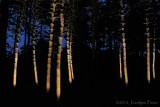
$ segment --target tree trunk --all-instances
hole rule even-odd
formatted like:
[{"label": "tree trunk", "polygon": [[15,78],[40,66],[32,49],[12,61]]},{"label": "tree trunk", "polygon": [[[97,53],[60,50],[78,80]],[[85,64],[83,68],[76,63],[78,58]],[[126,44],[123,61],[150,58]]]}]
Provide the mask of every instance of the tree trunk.
[{"label": "tree trunk", "polygon": [[70,37],[69,28],[69,24],[67,27],[67,54],[68,68],[69,79],[70,85],[72,83],[72,79],[71,70],[71,66],[70,53]]},{"label": "tree trunk", "polygon": [[[24,55],[26,58],[26,45],[27,33],[27,26],[25,24],[25,33],[24,46]],[[26,15],[25,20],[27,23],[27,17]]]},{"label": "tree trunk", "polygon": [[125,33],[122,33],[122,37],[123,45],[123,60],[124,66],[124,70],[125,82],[127,86],[128,83],[128,79],[127,68],[126,55],[126,48],[125,37]]},{"label": "tree trunk", "polygon": [[109,47],[109,51],[111,54],[112,50],[112,35],[111,31],[109,31],[108,40],[109,44],[108,42]]},{"label": "tree trunk", "polygon": [[31,28],[30,30],[31,18],[31,8],[29,6],[30,10],[28,13],[29,17],[28,28],[28,51],[29,49],[30,42],[31,30],[30,32]]},{"label": "tree trunk", "polygon": [[61,93],[61,55],[62,43],[62,39],[64,27],[64,15],[63,11],[64,13],[63,7],[64,9],[64,0],[61,1],[60,17],[60,23],[61,27],[60,28],[59,43],[57,57],[57,78],[56,79],[57,87],[56,92],[57,90],[57,99],[59,100]]},{"label": "tree trunk", "polygon": [[93,5],[92,16],[92,65],[94,63],[95,57],[95,30],[96,16],[96,3],[97,2],[93,1]]},{"label": "tree trunk", "polygon": [[119,60],[120,72],[120,77],[122,80],[122,61],[121,58],[122,60],[121,55],[121,42],[119,42]]},{"label": "tree trunk", "polygon": [[71,76],[74,81],[73,65],[73,64],[72,61],[73,63],[72,58],[72,45],[73,37],[75,37],[75,16],[76,18],[75,13],[76,15],[75,10],[76,12],[75,7],[75,0],[73,0],[72,7],[72,17],[71,30],[71,34],[69,39],[70,41],[69,42],[70,56],[70,62]]},{"label": "tree trunk", "polygon": [[37,6],[34,6],[34,4],[36,5],[34,1],[32,2],[34,2],[32,9],[33,8],[34,9],[33,16],[33,35],[32,39],[33,53],[33,59],[34,71],[35,79],[35,83],[38,84],[38,78],[37,71],[36,60],[36,56],[35,45],[35,41],[36,37],[35,39],[36,31],[36,21],[35,10],[36,12],[35,7]]},{"label": "tree trunk", "polygon": [[72,58],[72,36],[75,35],[75,30],[74,32],[75,28],[74,24],[75,22],[75,6],[74,5],[75,1],[73,0],[72,5],[68,0],[68,3],[69,7],[67,7],[71,10],[68,14],[67,16],[68,20],[67,18],[67,25],[68,23],[67,28],[67,55],[68,67],[69,81],[70,85],[72,83],[72,79],[74,79],[73,69]]},{"label": "tree trunk", "polygon": [[125,25],[124,20],[124,7],[123,0],[120,1],[120,3],[122,11],[121,9],[122,12],[121,17],[121,22],[122,26],[121,30],[122,32],[122,37],[123,51],[123,58],[124,72],[125,84],[128,85],[128,79],[127,68],[126,55],[126,45],[125,38],[124,25]]},{"label": "tree trunk", "polygon": [[155,79],[155,32],[156,34],[155,29],[155,23],[154,25],[154,32],[153,36],[154,34],[153,41],[153,63],[152,67],[153,71],[153,79]]},{"label": "tree trunk", "polygon": [[51,67],[51,59],[52,53],[53,39],[54,23],[55,19],[54,15],[55,13],[56,4],[55,3],[57,2],[53,2],[53,5],[51,14],[51,18],[50,31],[50,38],[49,43],[48,54],[48,58],[47,71],[47,80],[46,87],[47,93],[50,89],[50,81]]},{"label": "tree trunk", "polygon": [[72,77],[73,80],[74,78],[73,68],[72,59],[72,35],[71,33],[70,38],[69,44],[70,42],[69,47],[69,51],[70,49],[69,53],[70,51],[70,66]]},{"label": "tree trunk", "polygon": [[40,39],[42,39],[42,34],[43,28],[43,24],[41,24],[41,30],[40,35]]},{"label": "tree trunk", "polygon": [[147,40],[146,44],[147,48],[147,79],[149,84],[150,82],[150,39],[149,26],[149,20],[146,16],[146,32],[147,36],[146,40]]},{"label": "tree trunk", "polygon": [[17,37],[16,35],[16,41],[15,54],[14,68],[13,82],[13,86],[16,87],[17,75],[17,69],[18,57],[18,53],[19,39],[20,33],[22,21],[22,18],[23,10],[21,10],[20,15],[19,22],[16,24],[18,24],[18,28],[16,33]]}]

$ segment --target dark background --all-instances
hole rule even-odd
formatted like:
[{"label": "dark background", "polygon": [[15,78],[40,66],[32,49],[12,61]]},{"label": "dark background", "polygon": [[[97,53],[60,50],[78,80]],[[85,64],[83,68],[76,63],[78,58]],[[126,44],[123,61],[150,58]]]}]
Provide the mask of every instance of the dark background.
[{"label": "dark background", "polygon": [[[50,19],[49,9],[51,5],[51,0],[42,0],[38,1],[40,8],[37,12],[37,17],[39,20],[35,23],[38,25],[37,30],[36,54],[39,83],[38,85],[35,84],[32,57],[32,46],[31,42],[32,32],[32,24],[31,15],[32,11],[29,11],[29,7],[32,3],[32,0],[28,0],[25,5],[27,8],[27,12],[23,15],[22,22],[19,53],[17,81],[17,85],[15,89],[12,84],[14,64],[14,44],[17,21],[17,17],[19,17],[19,10],[22,9],[11,5],[16,5],[23,6],[21,2],[6,0],[0,0],[0,63],[1,67],[0,72],[1,83],[0,88],[2,89],[1,94],[2,99],[0,104],[19,106],[42,106],[40,105],[46,106],[75,107],[79,106],[81,107],[94,106],[103,107],[113,105],[121,106],[116,101],[135,101],[145,101],[149,100],[160,103],[159,83],[160,81],[159,64],[160,60],[159,45],[160,23],[159,12],[160,2],[155,0],[124,0],[125,8],[125,27],[127,51],[128,84],[126,87],[124,80],[124,74],[122,80],[120,79],[119,74],[118,42],[121,41],[118,29],[121,29],[120,23],[119,12],[120,8],[118,0],[105,0],[101,1],[83,0],[76,0],[76,18],[74,22],[75,32],[73,39],[73,66],[75,78],[72,84],[69,84],[68,79],[67,57],[66,48],[66,36],[64,33],[63,42],[61,72],[61,86],[62,88],[61,99],[57,102],[56,93],[56,56],[57,48],[55,48],[54,59],[52,59],[51,82],[51,89],[49,93],[46,92],[46,78],[47,64],[48,44],[50,25]],[[150,24],[151,56],[151,83],[147,84],[146,55],[146,43],[145,26],[144,26],[146,14],[149,14]],[[155,65],[156,79],[152,79],[152,57],[153,31],[155,22],[156,24],[156,60]],[[95,54],[93,51],[92,36],[95,36]],[[151,10],[147,13],[144,12],[147,7],[151,7]],[[55,47],[57,47],[58,35],[56,35],[55,42]],[[93,60],[93,53],[95,58]],[[24,39],[25,37],[29,39]]]}]

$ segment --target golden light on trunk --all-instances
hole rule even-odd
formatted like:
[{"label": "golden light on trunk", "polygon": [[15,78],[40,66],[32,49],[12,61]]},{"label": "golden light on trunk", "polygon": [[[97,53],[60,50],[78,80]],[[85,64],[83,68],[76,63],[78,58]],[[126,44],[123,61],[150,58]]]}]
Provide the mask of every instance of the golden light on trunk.
[{"label": "golden light on trunk", "polygon": [[125,25],[124,20],[124,7],[123,0],[120,1],[121,11],[121,16],[120,14],[121,18],[121,25],[122,37],[123,51],[123,58],[124,72],[125,84],[128,85],[128,77],[127,68],[126,55],[126,43],[125,38],[124,25]]},{"label": "golden light on trunk", "polygon": [[[14,70],[13,83],[14,88],[16,86],[17,74],[17,67],[18,57],[18,53],[15,53],[15,57]],[[18,48],[15,49],[18,50]]]},{"label": "golden light on trunk", "polygon": [[[52,50],[52,46],[53,42],[51,41],[49,41],[49,45],[48,54],[48,58],[47,71],[47,80],[46,87],[47,93],[50,89],[50,78],[51,66],[51,62]],[[53,38],[53,34],[50,34],[50,37]]]},{"label": "golden light on trunk", "polygon": [[60,28],[59,43],[57,57],[57,75],[56,80],[57,88],[56,86],[57,99],[59,100],[60,99],[61,91],[61,55],[62,43],[62,39],[64,27],[64,16],[63,12],[65,11],[63,11],[64,5],[64,0],[61,1],[61,6],[62,6],[60,10],[60,23],[61,27]]},{"label": "golden light on trunk", "polygon": [[71,63],[69,62],[71,62],[70,57],[70,48],[69,35],[70,35],[69,32],[69,25],[67,28],[67,55],[68,67],[69,81],[69,83],[72,83],[72,79],[71,70],[71,66],[70,68]]},{"label": "golden light on trunk", "polygon": [[[36,56],[35,45],[35,41],[36,37],[35,39],[36,31],[36,23],[35,25],[36,19],[35,12],[35,8],[33,5],[32,8],[34,8],[33,17],[33,34],[32,41],[33,55],[33,61],[34,71],[35,79],[35,83],[38,84],[38,78],[37,71],[36,60]],[[35,2],[34,1],[34,3],[35,3]]]},{"label": "golden light on trunk", "polygon": [[[147,78],[149,84],[150,82],[150,40],[148,35],[147,37]],[[146,34],[149,35],[149,33]]]},{"label": "golden light on trunk", "polygon": [[153,71],[153,79],[155,79],[155,35],[156,31],[155,33],[155,27],[156,25],[154,23],[154,32],[153,45],[153,63],[152,67]]},{"label": "golden light on trunk", "polygon": [[149,20],[146,16],[146,35],[147,35],[146,39],[147,43],[146,41],[147,51],[147,80],[149,84],[150,82],[150,39],[149,26]]},{"label": "golden light on trunk", "polygon": [[120,77],[122,80],[122,67],[121,54],[121,43],[119,43],[119,60],[120,72]]},{"label": "golden light on trunk", "polygon": [[[33,59],[34,71],[35,79],[35,83],[38,84],[38,79],[37,70],[36,61],[35,48],[35,42],[33,42]],[[34,40],[33,39],[33,41],[34,41]]]},{"label": "golden light on trunk", "polygon": [[71,71],[72,79],[74,79],[73,67],[72,60],[72,34],[70,37],[70,65]]},{"label": "golden light on trunk", "polygon": [[153,43],[153,66],[152,64],[153,68],[153,79],[155,79],[155,43]]},{"label": "golden light on trunk", "polygon": [[[61,56],[62,42],[62,37],[59,37],[59,43],[57,57],[57,75],[56,79],[57,87],[56,89],[57,93],[57,99],[61,98],[60,97],[61,91],[61,71],[60,73],[61,70],[60,69],[61,65],[60,67],[61,63]],[[62,34],[63,34],[63,33],[62,32]]]},{"label": "golden light on trunk", "polygon": [[22,18],[23,10],[21,10],[20,15],[19,21],[21,22],[18,23],[18,27],[17,32],[15,37],[16,37],[15,51],[15,56],[14,67],[13,80],[13,86],[16,87],[17,79],[17,71],[18,57],[18,53],[19,39],[20,33],[22,21]]},{"label": "golden light on trunk", "polygon": [[51,18],[50,31],[50,38],[49,42],[48,55],[47,71],[47,76],[46,89],[48,93],[50,89],[50,81],[51,75],[50,77],[51,73],[51,60],[52,52],[53,38],[53,33],[54,25],[55,17],[54,16],[56,5],[53,1],[53,5],[51,14]]},{"label": "golden light on trunk", "polygon": [[126,56],[126,48],[125,37],[125,33],[122,33],[122,37],[123,45],[123,56],[124,70],[124,74],[126,86],[128,83],[128,78],[127,69]]},{"label": "golden light on trunk", "polygon": [[71,30],[70,41],[70,61],[71,75],[73,76],[71,76],[74,81],[74,77],[73,66],[72,53],[72,42],[73,38],[72,40],[73,35],[75,35],[75,28],[74,30],[75,26],[74,26],[76,14],[75,11],[76,13],[75,6],[75,0],[73,0],[72,3],[72,22],[71,26],[72,26]]}]

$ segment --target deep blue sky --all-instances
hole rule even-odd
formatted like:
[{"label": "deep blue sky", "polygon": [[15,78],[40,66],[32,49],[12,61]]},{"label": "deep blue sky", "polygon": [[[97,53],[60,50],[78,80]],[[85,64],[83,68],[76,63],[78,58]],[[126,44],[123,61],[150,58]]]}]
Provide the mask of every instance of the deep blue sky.
[{"label": "deep blue sky", "polygon": [[[12,50],[10,49],[14,47],[14,38],[12,38],[16,35],[15,34],[8,30],[7,32],[8,38],[7,39],[7,43],[9,43],[9,44],[11,48],[8,48],[6,49],[9,51],[10,51]],[[26,32],[21,32],[19,44],[19,51],[22,51],[20,49],[24,44],[24,33]],[[62,43],[62,47],[65,47],[66,46],[66,42],[63,36]],[[9,28],[15,29],[15,26],[13,26],[9,25]],[[44,30],[50,31],[49,30],[50,28],[49,27]],[[106,0],[98,0],[103,2]],[[13,16],[11,17],[15,17],[17,16]],[[22,29],[24,29],[23,26]],[[0,1],[1,3],[1,0]],[[12,20],[12,19],[11,18],[11,20]],[[38,26],[38,23],[37,24]],[[45,25],[45,27],[46,27],[46,26]],[[44,29],[44,28],[43,27],[43,29]],[[9,35],[10,35],[10,36],[9,37]]]},{"label": "deep blue sky", "polygon": [[[10,49],[14,47],[14,39],[15,38],[9,37],[7,39],[7,43],[9,43],[9,44],[11,48],[9,48],[7,48],[7,51],[11,51],[12,50]],[[20,49],[24,44],[24,32],[21,32],[19,44],[19,51],[22,51]],[[66,41],[64,37],[63,36],[62,43],[62,47],[65,47],[66,45]],[[12,31],[7,31],[7,35],[12,35],[14,37],[16,35],[10,32]],[[49,29],[49,28],[48,27],[48,29]]]}]

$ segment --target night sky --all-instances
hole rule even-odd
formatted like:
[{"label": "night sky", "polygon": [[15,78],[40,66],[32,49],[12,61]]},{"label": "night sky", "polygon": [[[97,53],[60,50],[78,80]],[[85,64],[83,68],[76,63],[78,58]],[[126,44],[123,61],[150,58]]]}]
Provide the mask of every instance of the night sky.
[{"label": "night sky", "polygon": [[[12,51],[10,50],[14,48],[14,38],[11,37],[14,36],[12,37],[16,36],[10,31],[7,31],[8,38],[7,39],[7,43],[9,44],[9,48],[8,46],[7,51]],[[25,32],[21,32],[19,44],[19,51],[21,51],[21,48],[24,44],[24,38]],[[63,35],[62,43],[62,47],[65,47],[66,45],[66,41]],[[47,30],[51,29],[49,27],[48,26]],[[9,26],[12,27],[14,26]],[[28,38],[27,37],[27,39],[28,39]],[[38,39],[38,38],[37,37],[37,39]]]}]

